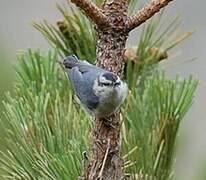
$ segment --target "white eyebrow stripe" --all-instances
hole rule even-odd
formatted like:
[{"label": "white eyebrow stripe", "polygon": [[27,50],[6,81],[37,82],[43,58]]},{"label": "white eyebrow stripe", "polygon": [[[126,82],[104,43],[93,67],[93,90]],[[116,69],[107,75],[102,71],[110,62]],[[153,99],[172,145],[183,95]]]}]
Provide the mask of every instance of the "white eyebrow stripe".
[{"label": "white eyebrow stripe", "polygon": [[117,83],[121,82],[121,80],[118,76],[118,79],[116,81]]},{"label": "white eyebrow stripe", "polygon": [[100,76],[100,79],[99,79],[101,83],[107,83],[111,84],[112,82],[104,77],[105,76]]}]

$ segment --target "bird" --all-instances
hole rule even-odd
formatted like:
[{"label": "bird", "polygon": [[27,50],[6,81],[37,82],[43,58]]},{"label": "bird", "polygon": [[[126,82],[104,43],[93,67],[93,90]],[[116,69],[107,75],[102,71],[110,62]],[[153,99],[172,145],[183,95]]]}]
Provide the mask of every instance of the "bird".
[{"label": "bird", "polygon": [[108,117],[116,112],[120,107],[123,103],[128,93],[128,88],[126,83],[120,79],[120,77],[114,73],[106,70],[102,68],[96,66],[84,60],[80,60],[76,55],[70,55],[63,59],[63,66],[68,77],[71,83],[71,85],[78,100],[85,110],[92,116],[99,118],[103,118]]}]

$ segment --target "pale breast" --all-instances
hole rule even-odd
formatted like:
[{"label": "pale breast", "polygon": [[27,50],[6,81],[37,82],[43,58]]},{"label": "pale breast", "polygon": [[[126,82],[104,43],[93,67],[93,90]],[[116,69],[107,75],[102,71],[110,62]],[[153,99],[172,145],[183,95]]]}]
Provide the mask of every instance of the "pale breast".
[{"label": "pale breast", "polygon": [[113,93],[112,95],[104,98],[100,99],[100,102],[98,107],[95,111],[95,116],[98,117],[105,117],[110,115],[114,113],[119,107],[121,103],[121,99],[119,98],[117,93]]}]

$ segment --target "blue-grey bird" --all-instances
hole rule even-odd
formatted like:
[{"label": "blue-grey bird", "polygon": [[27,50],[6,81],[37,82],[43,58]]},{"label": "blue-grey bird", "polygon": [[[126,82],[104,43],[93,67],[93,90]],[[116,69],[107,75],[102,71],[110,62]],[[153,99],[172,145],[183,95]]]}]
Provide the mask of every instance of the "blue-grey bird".
[{"label": "blue-grey bird", "polygon": [[74,55],[66,57],[63,61],[63,65],[68,75],[76,95],[83,106],[90,114],[96,117],[102,118],[107,117],[117,111],[120,106],[124,101],[127,95],[128,89],[126,83],[121,80],[117,75],[111,72],[95,66],[85,61],[80,60]]}]

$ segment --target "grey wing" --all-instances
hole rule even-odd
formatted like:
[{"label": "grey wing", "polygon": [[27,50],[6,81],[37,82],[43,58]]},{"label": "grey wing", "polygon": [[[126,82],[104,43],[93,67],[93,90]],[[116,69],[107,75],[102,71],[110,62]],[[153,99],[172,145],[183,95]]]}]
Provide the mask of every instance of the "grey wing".
[{"label": "grey wing", "polygon": [[83,81],[82,75],[77,66],[75,67],[73,67],[69,72],[69,77],[72,85],[76,93],[79,93],[80,88],[78,86],[82,85],[81,84],[81,81]]},{"label": "grey wing", "polygon": [[99,98],[95,95],[94,94],[92,89],[93,85],[93,79],[89,78],[91,76],[89,75],[88,74],[88,68],[85,69],[85,70],[78,66],[77,66],[73,68],[72,68],[70,72],[70,79],[73,87],[77,96],[83,105],[84,105],[91,111],[97,107],[99,102]]},{"label": "grey wing", "polygon": [[104,71],[104,70],[98,67],[96,67],[96,66],[89,63],[85,61],[80,62],[82,63],[77,63],[76,66],[78,66],[80,72],[84,74],[84,73],[91,72],[97,73],[97,74]]}]

